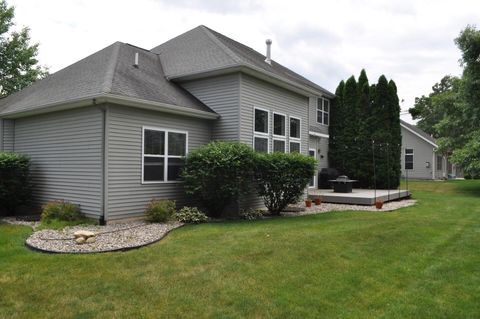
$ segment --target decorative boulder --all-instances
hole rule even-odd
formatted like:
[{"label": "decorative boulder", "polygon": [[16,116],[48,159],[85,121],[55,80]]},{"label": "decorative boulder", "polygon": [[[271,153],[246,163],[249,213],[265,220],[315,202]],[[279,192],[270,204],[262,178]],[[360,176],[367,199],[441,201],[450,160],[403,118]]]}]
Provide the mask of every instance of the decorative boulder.
[{"label": "decorative boulder", "polygon": [[75,239],[76,243],[79,244],[84,244],[86,241],[87,240],[83,237],[79,237]]},{"label": "decorative boulder", "polygon": [[90,244],[95,242],[96,241],[95,237],[90,237],[86,239],[85,243]]},{"label": "decorative boulder", "polygon": [[74,237],[76,238],[83,237],[87,238],[95,236],[95,233],[91,231],[83,230],[79,230],[74,233]]}]

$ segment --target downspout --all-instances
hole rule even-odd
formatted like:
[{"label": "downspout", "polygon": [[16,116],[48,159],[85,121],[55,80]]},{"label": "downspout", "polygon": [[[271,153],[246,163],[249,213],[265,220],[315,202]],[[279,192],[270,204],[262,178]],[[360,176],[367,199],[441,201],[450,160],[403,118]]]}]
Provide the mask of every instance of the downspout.
[{"label": "downspout", "polygon": [[433,148],[432,157],[432,179],[435,180],[436,176],[436,150],[437,149]]},{"label": "downspout", "polygon": [[[100,106],[100,110],[102,111],[102,138],[101,171],[101,189],[102,194],[101,199],[102,200],[101,207],[101,214],[99,221],[100,225],[105,225],[106,221],[105,211],[106,207],[105,203],[106,201],[106,182],[105,180],[106,176],[105,172],[106,164],[106,140],[105,142],[106,136],[106,118],[107,114],[105,106]],[[97,103],[96,99],[93,99],[93,105],[96,107]]]}]

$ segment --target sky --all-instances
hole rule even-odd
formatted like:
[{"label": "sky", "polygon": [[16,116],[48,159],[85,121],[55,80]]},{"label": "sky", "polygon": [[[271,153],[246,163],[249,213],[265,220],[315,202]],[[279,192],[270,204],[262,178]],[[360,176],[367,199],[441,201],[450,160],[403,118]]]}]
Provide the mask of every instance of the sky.
[{"label": "sky", "polygon": [[[8,4],[15,6],[15,29],[27,26],[31,29],[31,41],[39,43],[39,61],[53,73],[117,41],[129,43],[143,48],[150,49],[199,25],[204,25],[265,54],[265,39],[272,39],[272,59],[333,92],[340,81],[353,75],[358,76],[362,68],[366,69],[370,82],[376,82],[379,76],[383,74],[396,82],[403,112],[413,106],[415,98],[431,92],[431,87],[445,75],[461,75],[459,61],[461,54],[453,41],[468,24],[474,25],[480,23],[480,0],[460,0],[453,1],[439,0],[376,0],[370,1],[348,0],[321,1],[299,0],[292,1],[272,0],[93,0],[7,0]],[[402,114],[402,119],[412,122],[408,114]]]}]

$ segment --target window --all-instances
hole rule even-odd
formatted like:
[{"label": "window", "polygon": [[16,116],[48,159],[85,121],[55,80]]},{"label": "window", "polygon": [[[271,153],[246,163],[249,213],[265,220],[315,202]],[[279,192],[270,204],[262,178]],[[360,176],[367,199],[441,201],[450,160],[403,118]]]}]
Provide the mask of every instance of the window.
[{"label": "window", "polygon": [[269,134],[269,112],[265,110],[255,108],[254,113],[254,131],[257,133]]},{"label": "window", "polygon": [[328,100],[323,98],[319,98],[317,101],[317,123],[325,125],[329,125],[329,119],[330,101]]},{"label": "window", "polygon": [[258,152],[268,153],[268,137],[259,137],[255,136],[254,139],[254,150]]},{"label": "window", "polygon": [[[315,172],[311,179],[309,183],[309,187],[311,188],[315,188],[316,184],[316,172]],[[309,156],[314,158],[315,160],[316,156],[316,150],[314,149],[309,149]]]},{"label": "window", "polygon": [[436,169],[439,170],[443,170],[443,157],[437,155],[436,160]]},{"label": "window", "polygon": [[299,139],[300,139],[301,135],[300,136],[301,128],[300,129],[301,122],[299,118],[298,118],[290,117],[290,138]]},{"label": "window", "polygon": [[280,136],[285,137],[286,135],[286,116],[281,114],[275,113],[274,112],[273,121],[273,134],[277,136]]},{"label": "window", "polygon": [[290,153],[296,152],[300,153],[300,143],[298,142],[290,142]]},{"label": "window", "polygon": [[143,128],[143,167],[142,182],[159,182],[176,181],[179,179],[180,173],[183,167],[183,158],[187,152],[187,141],[188,139],[187,132],[173,131],[151,128]]},{"label": "window", "polygon": [[280,152],[285,153],[286,144],[285,140],[280,140],[274,139],[273,142],[273,152]]},{"label": "window", "polygon": [[409,170],[413,169],[414,157],[413,149],[405,149],[405,169],[409,169]]}]

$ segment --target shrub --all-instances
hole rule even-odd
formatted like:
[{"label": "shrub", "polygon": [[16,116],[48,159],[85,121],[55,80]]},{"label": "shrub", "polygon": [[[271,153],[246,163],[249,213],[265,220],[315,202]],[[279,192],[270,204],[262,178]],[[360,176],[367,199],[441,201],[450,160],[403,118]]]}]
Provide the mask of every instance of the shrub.
[{"label": "shrub", "polygon": [[231,203],[237,200],[240,195],[247,193],[252,184],[255,161],[255,153],[249,146],[236,142],[212,142],[190,153],[186,159],[186,163],[182,175],[185,182],[185,191],[188,195],[192,195],[206,209],[209,216],[216,217],[220,216],[226,206]]},{"label": "shrub", "polygon": [[74,204],[63,200],[53,201],[49,202],[42,207],[42,211],[41,218],[42,222],[48,222],[54,219],[61,221],[73,221],[82,220],[84,217],[81,212],[79,205]]},{"label": "shrub", "polygon": [[239,214],[240,218],[247,220],[253,220],[260,219],[263,217],[263,213],[261,210],[253,209],[250,208],[250,209],[241,210]]},{"label": "shrub", "polygon": [[196,207],[183,207],[183,208],[172,216],[178,221],[185,223],[192,223],[196,224],[206,222],[208,221],[208,217]]},{"label": "shrub", "polygon": [[281,211],[289,205],[297,202],[303,193],[314,173],[316,164],[316,160],[310,157],[297,153],[286,154],[284,153],[273,153],[269,154],[257,154],[256,184],[259,196],[263,197],[264,203],[268,210],[273,215],[279,215]]},{"label": "shrub", "polygon": [[147,220],[151,222],[158,223],[165,222],[172,218],[172,217],[175,212],[176,206],[175,201],[167,200],[158,200],[154,199],[147,205],[145,213]]},{"label": "shrub", "polygon": [[31,195],[32,187],[30,177],[30,159],[24,155],[14,153],[0,152],[0,214],[3,207],[6,213],[13,214],[18,206],[28,204],[31,199]]}]

